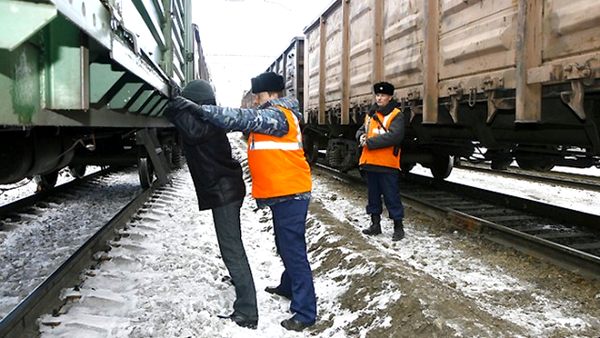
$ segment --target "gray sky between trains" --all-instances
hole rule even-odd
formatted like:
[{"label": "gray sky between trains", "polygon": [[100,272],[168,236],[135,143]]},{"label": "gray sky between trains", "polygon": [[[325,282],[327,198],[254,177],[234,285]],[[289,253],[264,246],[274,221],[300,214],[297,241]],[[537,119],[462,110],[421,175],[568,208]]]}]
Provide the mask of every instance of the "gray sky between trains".
[{"label": "gray sky between trains", "polygon": [[221,0],[201,1],[195,0],[193,4],[193,20],[199,27],[204,51],[215,88],[217,97],[221,105],[238,107],[244,91],[250,89],[250,78],[264,71],[289,44],[293,37],[303,35],[303,29],[315,20],[330,2],[321,0]]}]

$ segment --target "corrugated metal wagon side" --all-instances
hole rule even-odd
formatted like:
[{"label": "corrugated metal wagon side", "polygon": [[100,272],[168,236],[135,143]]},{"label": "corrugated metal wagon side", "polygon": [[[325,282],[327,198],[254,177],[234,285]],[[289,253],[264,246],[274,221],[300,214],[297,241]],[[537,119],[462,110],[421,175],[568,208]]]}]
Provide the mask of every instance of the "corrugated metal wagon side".
[{"label": "corrugated metal wagon side", "polygon": [[277,57],[276,61],[269,66],[266,71],[271,71],[281,75],[284,79],[285,86],[283,95],[288,96],[292,96],[298,99],[300,103],[300,109],[302,110],[304,91],[303,85],[304,67],[303,63],[304,49],[304,37],[295,37],[281,55]]},{"label": "corrugated metal wagon side", "polygon": [[[356,148],[333,135],[344,135],[343,139],[350,140],[372,98],[371,85],[379,81],[388,81],[396,87],[395,97],[411,114],[411,121],[403,147],[402,161],[406,169],[418,162],[430,167],[437,177],[446,177],[452,168],[450,155],[492,162],[492,167],[503,168],[514,159],[523,168],[546,170],[555,165],[587,166],[600,164],[600,139],[598,135],[598,100],[600,69],[600,14],[598,1],[527,0],[481,0],[465,1],[443,0],[346,0],[333,2],[306,30],[305,75],[305,119],[310,127],[306,130],[314,138],[309,144],[337,153],[332,164],[347,163]],[[473,154],[478,146],[483,156],[474,158]]]},{"label": "corrugated metal wagon side", "polygon": [[176,154],[177,140],[171,125],[161,116],[172,90],[195,78],[208,78],[207,68],[202,55],[198,31],[191,23],[191,0],[131,0],[89,1],[77,0],[23,1],[0,1],[0,102],[0,140],[0,158],[3,164],[0,170],[0,183],[14,182],[28,176],[39,175],[52,179],[58,169],[68,165],[78,172],[87,165],[131,164],[144,157],[148,168],[154,167],[161,177],[166,169],[160,162],[150,163],[162,156],[145,151],[151,146],[163,146],[166,155]]}]

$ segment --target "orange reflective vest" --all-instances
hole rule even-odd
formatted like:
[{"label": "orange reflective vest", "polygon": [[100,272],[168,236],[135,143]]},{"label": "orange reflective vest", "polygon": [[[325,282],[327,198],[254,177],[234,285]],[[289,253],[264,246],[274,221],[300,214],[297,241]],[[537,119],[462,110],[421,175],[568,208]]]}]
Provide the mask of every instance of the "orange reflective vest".
[{"label": "orange reflective vest", "polygon": [[[362,153],[359,162],[360,165],[371,165],[387,167],[398,169],[400,169],[400,152],[399,149],[396,155],[394,155],[394,146],[376,149],[370,149],[366,146],[363,146]],[[379,135],[387,133],[393,120],[401,111],[396,107],[392,112],[385,116],[379,112],[375,113],[381,124],[373,118],[367,115],[365,118],[365,127],[367,139]]]},{"label": "orange reflective vest", "polygon": [[281,137],[257,133],[250,133],[248,141],[248,161],[252,179],[252,194],[254,198],[270,198],[297,194],[311,191],[311,179],[310,168],[305,158],[302,143],[302,137],[298,120],[291,110],[277,106],[285,115],[289,127],[288,133]]}]

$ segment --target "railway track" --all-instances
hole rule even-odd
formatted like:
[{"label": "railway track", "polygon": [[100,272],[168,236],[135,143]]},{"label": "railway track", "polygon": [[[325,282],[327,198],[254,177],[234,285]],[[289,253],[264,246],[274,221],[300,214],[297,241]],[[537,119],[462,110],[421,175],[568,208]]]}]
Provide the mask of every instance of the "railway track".
[{"label": "railway track", "polygon": [[[156,188],[140,190],[135,173],[130,173],[124,180],[135,182],[127,185],[115,179],[103,177],[107,173],[96,173],[86,181],[79,180],[69,183],[43,195],[35,195],[0,208],[1,219],[14,227],[28,227],[24,224],[37,217],[42,217],[46,211],[65,218],[65,223],[75,220],[81,220],[83,224],[74,223],[74,229],[63,229],[62,235],[69,238],[51,237],[47,231],[38,232],[30,230],[18,252],[11,252],[0,246],[0,258],[5,261],[3,271],[3,281],[0,285],[3,297],[16,298],[21,300],[7,313],[0,313],[0,337],[24,337],[37,336],[37,318],[44,313],[50,313],[61,304],[59,296],[63,288],[76,285],[82,270],[94,263],[94,254],[107,248],[107,240],[114,238],[116,228],[126,223],[154,193]],[[115,189],[122,193],[108,192],[104,199],[112,199],[111,203],[108,207],[111,217],[107,217],[96,226],[84,225],[84,213],[92,213],[91,218],[99,218],[105,213],[89,211],[104,206],[102,200],[92,199],[86,202],[87,208],[71,200],[86,200],[85,194],[77,191],[83,191],[92,195],[108,189],[102,182],[111,186],[116,185]],[[68,243],[72,242],[73,236],[79,240],[76,245],[59,243],[62,239]],[[51,242],[48,247],[32,245],[36,242]],[[38,267],[40,263],[56,267],[50,270]],[[16,284],[24,284],[23,290],[10,290]],[[22,271],[46,270],[32,275]],[[51,224],[42,224],[39,228],[52,228]],[[27,256],[27,260],[17,260],[18,256]],[[55,257],[53,251],[64,252]],[[70,203],[74,203],[73,208],[65,205]],[[79,229],[89,227],[78,233]],[[93,188],[95,183],[101,186]],[[43,218],[44,223],[49,218]],[[25,292],[25,297],[19,296]]]},{"label": "railway track", "polygon": [[577,188],[596,191],[600,191],[600,177],[579,174],[559,172],[538,172],[520,169],[516,167],[510,167],[506,170],[493,170],[487,166],[474,164],[465,162],[462,162],[454,167],[468,170],[487,173],[504,177],[516,178],[545,183],[554,184],[561,186],[572,188]]},{"label": "railway track", "polygon": [[48,203],[45,201],[56,197],[60,198],[61,195],[69,194],[73,191],[75,191],[96,179],[112,172],[114,169],[107,168],[85,176],[81,178],[77,178],[64,184],[55,187],[51,189],[42,191],[0,206],[0,230],[2,227],[2,220],[8,218],[12,215],[18,217],[18,212],[23,212],[37,204],[44,206]]},{"label": "railway track", "polygon": [[[493,241],[515,248],[526,253],[542,258],[567,269],[587,276],[600,278],[600,216],[595,215],[512,196],[445,181],[439,181],[423,176],[409,174],[402,177],[401,190],[402,199],[421,211],[460,224],[468,230],[480,232]],[[318,168],[331,174],[339,179],[352,184],[365,184],[358,175],[351,175],[317,164]]]}]

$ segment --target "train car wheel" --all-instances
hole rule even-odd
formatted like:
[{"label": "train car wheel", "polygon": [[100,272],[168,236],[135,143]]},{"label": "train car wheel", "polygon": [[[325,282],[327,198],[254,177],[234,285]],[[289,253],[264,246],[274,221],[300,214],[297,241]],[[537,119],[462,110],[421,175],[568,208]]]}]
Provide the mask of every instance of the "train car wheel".
[{"label": "train car wheel", "polygon": [[447,155],[435,155],[434,160],[430,168],[432,174],[435,179],[443,180],[449,176],[453,168],[453,156]]},{"label": "train car wheel", "polygon": [[401,162],[401,168],[400,168],[403,173],[407,173],[411,171],[414,167],[416,164],[412,162]]},{"label": "train car wheel", "polygon": [[535,169],[535,170],[543,172],[547,172],[551,171],[554,167],[554,163],[550,160],[545,160],[547,161],[541,161]]},{"label": "train car wheel", "polygon": [[71,175],[76,178],[82,178],[85,174],[87,168],[86,165],[77,165],[75,166],[69,166],[68,169]]},{"label": "train car wheel", "polygon": [[56,185],[58,176],[58,171],[55,171],[50,173],[42,175],[36,175],[35,177],[35,181],[37,184],[36,192],[41,192],[46,191],[53,188]]},{"label": "train car wheel", "polygon": [[512,163],[512,158],[508,159],[492,159],[491,162],[491,169],[496,170],[507,170],[510,165],[511,161]]},{"label": "train car wheel", "polygon": [[150,187],[152,183],[153,179],[153,169],[152,164],[150,159],[146,157],[142,157],[138,159],[138,172],[141,186],[145,189]]},{"label": "train car wheel", "polygon": [[554,166],[552,160],[540,158],[532,158],[516,157],[516,161],[519,167],[520,168],[526,170],[531,170],[543,172],[547,172],[551,170]]}]

